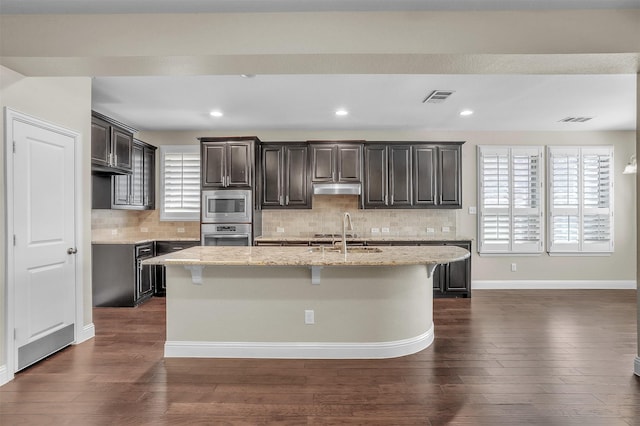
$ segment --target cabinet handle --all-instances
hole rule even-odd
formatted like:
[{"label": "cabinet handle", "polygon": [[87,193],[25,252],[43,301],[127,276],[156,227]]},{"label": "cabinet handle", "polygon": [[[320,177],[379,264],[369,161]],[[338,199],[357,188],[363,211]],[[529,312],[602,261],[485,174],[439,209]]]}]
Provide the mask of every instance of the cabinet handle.
[{"label": "cabinet handle", "polygon": [[289,205],[289,194],[288,196],[287,194],[286,199],[285,205]]},{"label": "cabinet handle", "polygon": [[284,205],[284,202],[283,197],[281,194],[279,197],[279,203],[280,205]]},{"label": "cabinet handle", "polygon": [[109,153],[108,156],[108,161],[107,161],[109,166],[113,166],[113,153]]},{"label": "cabinet handle", "polygon": [[113,155],[114,157],[114,161],[113,165],[116,166],[117,166],[118,162],[118,158],[117,153]]}]

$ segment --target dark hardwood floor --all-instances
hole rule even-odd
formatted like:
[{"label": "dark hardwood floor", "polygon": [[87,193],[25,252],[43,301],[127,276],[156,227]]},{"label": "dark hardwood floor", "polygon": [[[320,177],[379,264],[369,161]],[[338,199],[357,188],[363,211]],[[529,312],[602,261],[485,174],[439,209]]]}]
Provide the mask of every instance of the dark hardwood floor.
[{"label": "dark hardwood floor", "polygon": [[554,291],[475,291],[472,299],[438,299],[434,301],[435,344],[412,356],[383,360],[263,360],[241,359],[163,359],[165,300],[156,298],[137,308],[94,308],[95,339],[65,350],[16,375],[16,379],[0,388],[0,425],[254,425],[258,424],[475,425],[640,425],[640,379],[632,374],[633,362],[636,352],[636,291],[558,290]]}]

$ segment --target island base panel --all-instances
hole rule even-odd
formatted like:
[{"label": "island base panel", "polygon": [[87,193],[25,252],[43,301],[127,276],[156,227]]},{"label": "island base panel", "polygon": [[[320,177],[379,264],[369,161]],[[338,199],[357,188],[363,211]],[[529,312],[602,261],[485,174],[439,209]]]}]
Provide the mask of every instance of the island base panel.
[{"label": "island base panel", "polygon": [[[433,342],[432,283],[425,265],[383,266],[328,266],[321,269],[319,284],[312,284],[310,267],[302,266],[206,266],[203,271],[202,284],[194,284],[190,273],[182,265],[167,266],[167,337],[165,357],[253,357],[276,358],[383,358],[407,355],[426,348]],[[305,311],[313,310],[315,324],[305,324]]]}]

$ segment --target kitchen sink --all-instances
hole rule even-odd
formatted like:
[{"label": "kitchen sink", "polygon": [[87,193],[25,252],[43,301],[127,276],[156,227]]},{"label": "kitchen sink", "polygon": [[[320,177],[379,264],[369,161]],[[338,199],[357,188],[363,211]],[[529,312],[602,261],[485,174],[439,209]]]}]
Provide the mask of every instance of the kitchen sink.
[{"label": "kitchen sink", "polygon": [[[382,252],[382,249],[375,247],[351,246],[347,246],[347,253],[378,253]],[[329,247],[317,246],[309,248],[309,252],[325,252],[340,253],[342,249],[335,247]]]}]

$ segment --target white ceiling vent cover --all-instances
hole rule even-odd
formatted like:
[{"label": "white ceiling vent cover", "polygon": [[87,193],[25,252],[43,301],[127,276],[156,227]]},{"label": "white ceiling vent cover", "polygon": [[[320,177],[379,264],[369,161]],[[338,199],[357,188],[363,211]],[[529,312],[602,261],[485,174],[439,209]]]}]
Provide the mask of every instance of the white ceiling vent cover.
[{"label": "white ceiling vent cover", "polygon": [[566,118],[559,120],[559,122],[572,123],[580,123],[588,121],[592,119],[594,117],[566,117]]},{"label": "white ceiling vent cover", "polygon": [[455,91],[449,90],[435,90],[429,94],[423,101],[423,103],[441,103],[445,101],[448,97],[452,95]]}]

